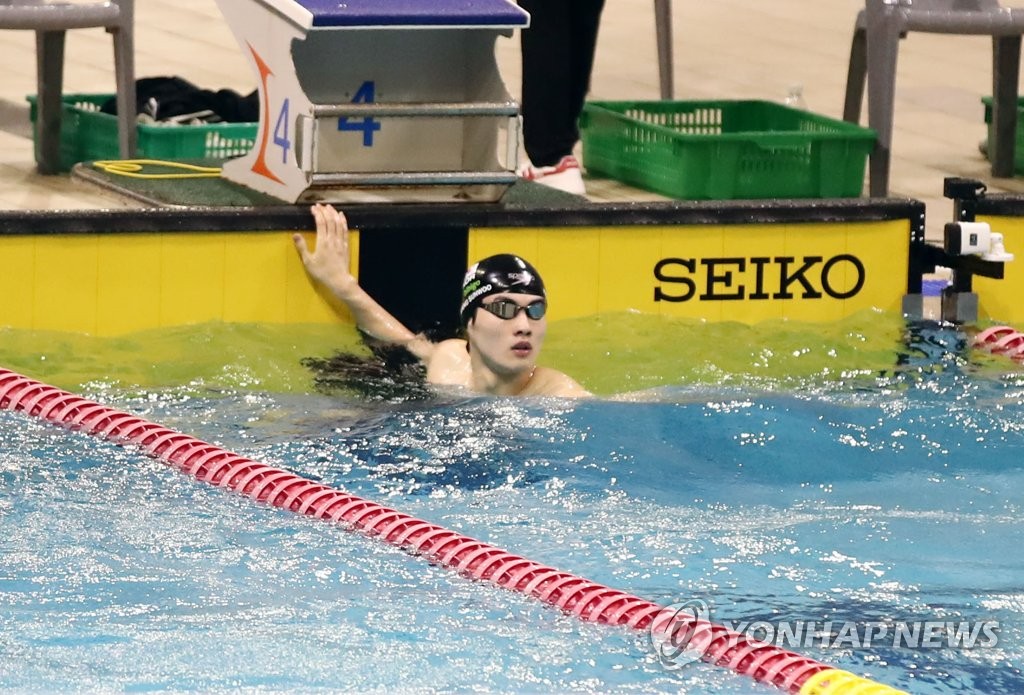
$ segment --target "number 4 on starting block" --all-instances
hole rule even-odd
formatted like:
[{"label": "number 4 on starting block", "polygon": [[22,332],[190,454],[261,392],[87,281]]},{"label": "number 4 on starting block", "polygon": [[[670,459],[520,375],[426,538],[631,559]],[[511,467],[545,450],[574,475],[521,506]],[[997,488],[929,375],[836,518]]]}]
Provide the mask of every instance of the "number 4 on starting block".
[{"label": "number 4 on starting block", "polygon": [[432,3],[404,0],[216,0],[240,44],[249,55],[259,78],[260,120],[257,141],[251,153],[224,165],[224,177],[290,202],[376,200],[495,200],[515,179],[515,151],[510,145],[503,161],[498,158],[499,130],[507,129],[506,140],[514,143],[518,109],[501,80],[493,54],[496,37],[527,26],[530,17],[510,0],[441,0]]}]

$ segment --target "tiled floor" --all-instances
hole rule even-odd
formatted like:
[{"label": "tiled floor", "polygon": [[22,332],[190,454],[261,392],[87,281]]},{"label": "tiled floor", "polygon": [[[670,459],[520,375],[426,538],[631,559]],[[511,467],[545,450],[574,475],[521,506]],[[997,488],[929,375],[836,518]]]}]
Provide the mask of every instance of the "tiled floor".
[{"label": "tiled floor", "polygon": [[[841,113],[852,23],[864,0],[803,1],[799,0],[676,0],[673,19],[676,97],[682,99],[784,99],[791,84],[801,84],[808,109],[838,118]],[[929,205],[929,231],[940,228],[952,208],[940,196],[944,176],[974,176],[986,182],[992,191],[1024,191],[1024,178],[993,180],[977,145],[986,134],[980,98],[991,91],[991,44],[989,38],[911,34],[900,49],[891,194],[922,199]],[[214,0],[143,0],[137,3],[137,69],[139,77],[176,74],[204,87],[251,91],[255,81]],[[0,209],[104,208],[128,204],[68,178],[35,175],[24,98],[35,91],[34,37],[30,32],[2,31],[0,47]],[[653,3],[649,0],[607,0],[590,96],[595,99],[656,99],[658,95]],[[113,90],[111,42],[101,30],[69,31],[65,92],[108,92]],[[498,60],[511,92],[518,92],[518,40],[499,39]],[[594,199],[657,199],[653,196],[603,181],[590,181],[589,192]],[[1024,7],[1024,0],[1009,0],[1003,5]]]}]

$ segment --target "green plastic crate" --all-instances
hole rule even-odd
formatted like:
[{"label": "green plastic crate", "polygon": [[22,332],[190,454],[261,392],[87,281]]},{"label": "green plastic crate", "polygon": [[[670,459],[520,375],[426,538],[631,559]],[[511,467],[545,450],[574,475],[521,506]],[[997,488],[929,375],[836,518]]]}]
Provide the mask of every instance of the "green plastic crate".
[{"label": "green plastic crate", "polygon": [[857,197],[862,194],[866,161],[876,138],[873,130],[773,102],[763,101],[665,101],[649,102],[587,102],[580,120],[584,162],[588,172],[619,180],[631,185],[679,199],[735,199]]},{"label": "green plastic crate", "polygon": [[[1020,174],[1024,174],[1024,97],[1018,97],[1017,123],[1014,154],[1014,172]],[[991,158],[992,146],[992,122],[993,116],[992,97],[983,97],[982,101],[985,107],[985,121],[987,128],[987,145],[986,156]]]},{"label": "green plastic crate", "polygon": [[[220,123],[201,125],[171,125],[137,124],[137,157],[164,160],[180,160],[199,159],[222,160],[247,154],[254,144],[258,127],[258,123]],[[78,162],[120,158],[117,117],[98,110],[113,94],[66,94],[62,96],[63,106],[61,129],[60,158],[61,170],[68,171]],[[36,97],[29,96],[31,122],[35,123],[37,116]]]}]

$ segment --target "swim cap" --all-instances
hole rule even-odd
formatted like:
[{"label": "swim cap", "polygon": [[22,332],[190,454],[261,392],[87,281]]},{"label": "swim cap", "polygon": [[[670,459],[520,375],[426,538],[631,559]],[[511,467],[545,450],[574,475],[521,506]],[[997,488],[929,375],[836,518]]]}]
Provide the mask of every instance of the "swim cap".
[{"label": "swim cap", "polygon": [[513,293],[537,295],[546,298],[543,282],[539,274],[532,265],[520,257],[509,254],[499,254],[483,259],[469,268],[464,276],[460,314],[463,325],[467,325],[475,310],[487,296],[499,293]]}]

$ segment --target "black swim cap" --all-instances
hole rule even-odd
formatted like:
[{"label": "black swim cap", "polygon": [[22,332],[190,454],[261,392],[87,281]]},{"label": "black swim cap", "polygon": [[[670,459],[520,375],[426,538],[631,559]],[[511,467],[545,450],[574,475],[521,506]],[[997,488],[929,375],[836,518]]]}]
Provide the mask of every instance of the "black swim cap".
[{"label": "black swim cap", "polygon": [[499,254],[483,259],[468,269],[463,282],[462,299],[460,314],[463,325],[467,325],[475,310],[485,297],[499,293],[514,293],[536,295],[546,297],[543,281],[534,267],[522,258],[509,254]]}]

